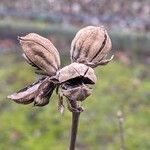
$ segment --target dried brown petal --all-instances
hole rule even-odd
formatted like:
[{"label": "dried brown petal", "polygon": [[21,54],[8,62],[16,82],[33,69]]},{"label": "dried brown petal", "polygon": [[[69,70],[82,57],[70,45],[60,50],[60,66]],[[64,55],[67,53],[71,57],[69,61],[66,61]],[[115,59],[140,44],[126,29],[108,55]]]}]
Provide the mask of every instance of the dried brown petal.
[{"label": "dried brown petal", "polygon": [[111,41],[108,35],[106,30],[102,27],[89,26],[87,27],[86,27],[77,32],[76,36],[75,37],[72,42],[71,47],[71,58],[72,62],[77,62],[87,64],[93,63],[97,63],[101,61],[106,57],[108,53],[111,49]]},{"label": "dried brown petal", "polygon": [[55,75],[60,66],[60,58],[59,54],[57,50],[51,42],[47,39],[35,33],[31,33],[23,37],[19,37],[19,39],[25,54],[28,59],[34,64],[42,70],[44,71],[44,73],[50,76]]}]

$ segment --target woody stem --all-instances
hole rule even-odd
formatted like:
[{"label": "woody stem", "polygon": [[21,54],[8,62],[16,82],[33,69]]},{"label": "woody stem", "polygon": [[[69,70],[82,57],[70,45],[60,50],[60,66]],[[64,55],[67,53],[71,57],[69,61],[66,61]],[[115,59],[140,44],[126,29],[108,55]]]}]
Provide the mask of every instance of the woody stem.
[{"label": "woody stem", "polygon": [[80,112],[72,112],[72,122],[71,133],[71,137],[69,150],[75,150],[76,138],[78,129],[78,125],[79,121]]}]

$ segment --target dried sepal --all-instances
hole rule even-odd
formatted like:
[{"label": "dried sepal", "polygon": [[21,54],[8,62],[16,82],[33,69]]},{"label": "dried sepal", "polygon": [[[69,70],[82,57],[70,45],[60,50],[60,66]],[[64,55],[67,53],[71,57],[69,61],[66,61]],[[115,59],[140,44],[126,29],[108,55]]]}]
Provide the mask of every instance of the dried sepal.
[{"label": "dried sepal", "polygon": [[64,109],[65,109],[63,102],[63,96],[62,92],[58,94],[58,110],[62,115],[64,113]]},{"label": "dried sepal", "polygon": [[51,42],[51,41],[35,33],[31,33],[23,37],[18,37],[18,39],[19,39],[25,54],[25,55],[30,62],[33,62],[30,64],[34,64],[35,65],[42,70],[43,70],[44,73],[50,76],[55,75],[60,66],[60,58],[59,54],[57,50]]},{"label": "dried sepal", "polygon": [[108,59],[104,59],[98,62],[87,63],[87,65],[93,68],[94,68],[100,65],[107,65],[112,59],[113,61],[114,55],[113,55]]},{"label": "dried sepal", "polygon": [[[93,65],[95,64],[97,64],[102,65],[101,61],[103,61],[106,57],[108,53],[111,49],[112,45],[111,46],[111,41],[107,32],[104,28],[105,27],[101,27],[89,26],[78,31],[72,42],[71,46],[71,50],[70,53],[72,62],[84,63],[85,64],[93,67],[97,67]],[[92,65],[90,65],[91,63]]]},{"label": "dried sepal", "polygon": [[52,94],[54,89],[55,89],[56,85],[54,82],[49,79],[49,77],[47,77],[41,84],[38,89],[35,96],[34,102],[34,106],[44,106],[48,104],[49,102],[49,100]]},{"label": "dried sepal", "polygon": [[44,79],[41,79],[36,82],[24,88],[17,92],[12,94],[12,95],[7,96],[7,98],[11,99],[17,103],[24,104],[29,104],[33,102],[34,100],[34,96],[35,98],[36,92],[37,92],[39,87]]},{"label": "dried sepal", "polygon": [[84,108],[82,107],[80,102],[78,101],[74,101],[70,99],[67,99],[68,110],[71,112],[80,113],[84,111]]}]

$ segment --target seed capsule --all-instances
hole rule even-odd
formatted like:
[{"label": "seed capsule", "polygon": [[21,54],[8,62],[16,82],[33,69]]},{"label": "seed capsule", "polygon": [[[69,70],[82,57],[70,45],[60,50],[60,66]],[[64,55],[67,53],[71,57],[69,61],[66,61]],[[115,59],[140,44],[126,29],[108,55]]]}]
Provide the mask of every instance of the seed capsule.
[{"label": "seed capsule", "polygon": [[108,53],[111,49],[111,41],[107,33],[107,31],[103,28],[105,27],[99,27],[89,26],[87,27],[86,27],[77,32],[76,36],[75,37],[72,42],[71,47],[71,51],[70,53],[72,62],[85,63],[83,64],[97,63],[101,62],[106,57]]},{"label": "seed capsule", "polygon": [[85,82],[86,85],[86,81],[87,82],[90,82],[88,83],[87,84],[95,84],[96,80],[96,76],[94,70],[90,67],[80,63],[73,63],[71,64],[66,66],[61,69],[58,73],[58,79],[60,83],[65,82],[69,80],[73,80],[74,79],[76,80],[77,78],[81,78],[83,82]]},{"label": "seed capsule", "polygon": [[11,99],[17,103],[24,104],[29,104],[33,102],[34,100],[34,98],[37,92],[39,87],[41,84],[43,80],[44,79],[41,79],[36,82],[24,88],[17,92],[12,94],[12,95],[7,96],[7,98]]},{"label": "seed capsule", "polygon": [[52,94],[54,89],[55,89],[56,85],[50,80],[49,81],[49,77],[47,77],[42,83],[39,87],[36,93],[34,102],[34,106],[44,106],[48,104],[49,102],[49,100]]},{"label": "seed capsule", "polygon": [[93,89],[84,84],[80,85],[79,85],[76,87],[72,86],[72,87],[70,86],[66,87],[68,86],[64,84],[61,88],[63,89],[61,89],[63,94],[63,95],[69,99],[69,100],[78,101],[82,101],[86,99],[90,94],[91,96],[92,90]]},{"label": "seed capsule", "polygon": [[25,54],[28,59],[34,64],[42,70],[44,71],[44,73],[50,76],[55,75],[60,66],[60,58],[59,54],[57,50],[51,42],[47,39],[35,33],[31,33],[23,37],[19,37],[19,39]]}]

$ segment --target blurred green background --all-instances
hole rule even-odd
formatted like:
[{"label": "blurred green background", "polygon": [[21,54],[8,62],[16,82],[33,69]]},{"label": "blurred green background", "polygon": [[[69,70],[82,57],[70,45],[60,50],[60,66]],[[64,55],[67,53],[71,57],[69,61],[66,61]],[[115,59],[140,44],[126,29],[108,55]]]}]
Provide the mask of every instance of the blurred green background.
[{"label": "blurred green background", "polygon": [[60,52],[62,65],[63,66],[70,63],[69,56],[70,44],[76,32],[81,28],[88,25],[105,25],[112,40],[113,48],[112,54],[115,54],[115,59],[105,67],[97,67],[96,72],[98,80],[94,88],[93,93],[83,104],[86,110],[81,115],[77,141],[77,150],[116,150],[121,148],[121,142],[119,126],[119,121],[117,117],[117,112],[120,111],[123,113],[124,122],[123,126],[124,130],[125,146],[127,150],[149,150],[150,148],[150,93],[150,72],[148,67],[150,63],[150,0],[141,0],[126,1],[118,0],[85,0],[81,1],[65,0],[60,1],[50,0],[13,0],[1,0],[0,3],[0,150],[67,150],[69,144],[71,120],[71,113],[66,109],[63,117],[57,110],[57,95],[54,93],[48,106],[40,108],[30,105],[19,105],[5,98],[6,96],[33,82],[39,77],[34,74],[34,70],[25,62],[21,55],[22,51],[20,46],[17,40],[17,36],[25,35],[31,32],[35,32],[50,39]]}]

